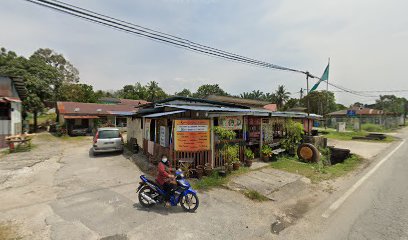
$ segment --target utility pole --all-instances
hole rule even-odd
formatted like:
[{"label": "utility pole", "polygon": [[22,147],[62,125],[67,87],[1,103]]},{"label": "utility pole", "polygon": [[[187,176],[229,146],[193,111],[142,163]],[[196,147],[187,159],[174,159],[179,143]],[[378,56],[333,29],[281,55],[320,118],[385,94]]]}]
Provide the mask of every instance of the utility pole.
[{"label": "utility pole", "polygon": [[[327,129],[328,122],[328,118],[327,116],[329,108],[329,91],[328,89],[329,85],[328,80],[329,82],[329,76],[327,77],[326,86],[326,111],[324,113],[325,125],[325,129]],[[330,57],[328,60],[328,66],[330,66]]]},{"label": "utility pole", "polygon": [[310,117],[310,96],[308,95],[309,93],[309,74],[310,76],[309,72],[306,72],[307,89],[306,90],[307,96],[306,94],[307,98],[307,128],[308,126],[307,132],[309,136],[310,134],[310,119],[309,121]]}]

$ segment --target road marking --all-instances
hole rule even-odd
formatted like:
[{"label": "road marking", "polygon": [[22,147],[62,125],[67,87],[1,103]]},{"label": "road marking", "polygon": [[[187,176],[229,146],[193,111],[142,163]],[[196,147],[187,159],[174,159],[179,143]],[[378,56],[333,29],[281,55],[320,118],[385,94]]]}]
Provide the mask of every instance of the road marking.
[{"label": "road marking", "polygon": [[322,215],[322,217],[327,218],[342,205],[349,196],[360,186],[361,186],[363,182],[367,179],[385,162],[405,143],[404,139],[400,144],[387,155],[379,162],[368,172],[361,178],[346,192],[337,200],[333,203],[331,205]]}]

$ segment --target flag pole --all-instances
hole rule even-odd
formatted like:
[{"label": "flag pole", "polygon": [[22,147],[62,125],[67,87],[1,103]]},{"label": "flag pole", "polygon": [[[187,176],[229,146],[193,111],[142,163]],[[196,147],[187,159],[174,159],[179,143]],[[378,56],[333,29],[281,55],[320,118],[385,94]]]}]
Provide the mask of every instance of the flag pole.
[{"label": "flag pole", "polygon": [[307,128],[308,126],[307,132],[309,136],[310,134],[310,119],[309,121],[310,115],[310,104],[309,87],[309,72],[306,72],[307,90],[306,88],[307,93],[306,91],[307,101]]},{"label": "flag pole", "polygon": [[[326,105],[325,120],[325,129],[327,129],[328,121],[328,117],[327,117],[329,106],[329,102],[328,98],[329,92],[328,87],[329,89],[329,82],[328,84],[329,78],[328,76],[326,84]],[[330,56],[328,59],[328,66],[330,66]]]}]

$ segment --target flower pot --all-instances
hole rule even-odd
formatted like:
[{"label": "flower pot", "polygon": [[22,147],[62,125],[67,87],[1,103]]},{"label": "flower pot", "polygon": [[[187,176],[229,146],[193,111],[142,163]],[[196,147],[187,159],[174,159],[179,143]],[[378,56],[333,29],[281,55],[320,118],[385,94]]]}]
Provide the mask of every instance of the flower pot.
[{"label": "flower pot", "polygon": [[227,173],[231,172],[233,169],[233,164],[226,164],[225,167]]},{"label": "flower pot", "polygon": [[251,167],[252,165],[253,160],[248,160],[248,158],[245,162],[245,166],[247,167]]},{"label": "flower pot", "polygon": [[196,177],[199,179],[203,177],[204,173],[204,167],[200,165],[199,164],[196,168]]},{"label": "flower pot", "polygon": [[240,167],[240,162],[234,162],[233,165],[233,170],[235,171],[239,169]]},{"label": "flower pot", "polygon": [[204,174],[205,176],[209,176],[212,175],[213,169],[211,168],[205,168],[204,170]]},{"label": "flower pot", "polygon": [[227,174],[226,171],[222,170],[218,172],[219,176],[222,177],[226,177]]}]

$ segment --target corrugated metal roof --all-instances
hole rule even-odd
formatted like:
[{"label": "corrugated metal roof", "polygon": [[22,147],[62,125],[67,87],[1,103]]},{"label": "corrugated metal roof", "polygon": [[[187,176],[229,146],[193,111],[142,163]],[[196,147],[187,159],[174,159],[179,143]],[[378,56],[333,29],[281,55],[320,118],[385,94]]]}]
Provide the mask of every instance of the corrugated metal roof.
[{"label": "corrugated metal roof", "polygon": [[64,119],[97,119],[100,117],[96,116],[82,115],[66,115],[65,114]]},{"label": "corrugated metal roof", "polygon": [[133,111],[106,111],[110,114],[117,115],[130,116],[135,114],[135,112]]},{"label": "corrugated metal roof", "polygon": [[254,112],[263,113],[267,113],[271,112],[267,110],[255,109],[243,109],[239,108],[223,107],[204,106],[186,105],[175,105],[165,104],[161,106],[168,107],[188,110],[199,111],[219,112],[239,112],[256,113]]},{"label": "corrugated metal roof", "polygon": [[162,116],[171,115],[185,112],[185,110],[179,110],[177,111],[166,112],[156,113],[143,116],[149,118],[154,118]]}]

